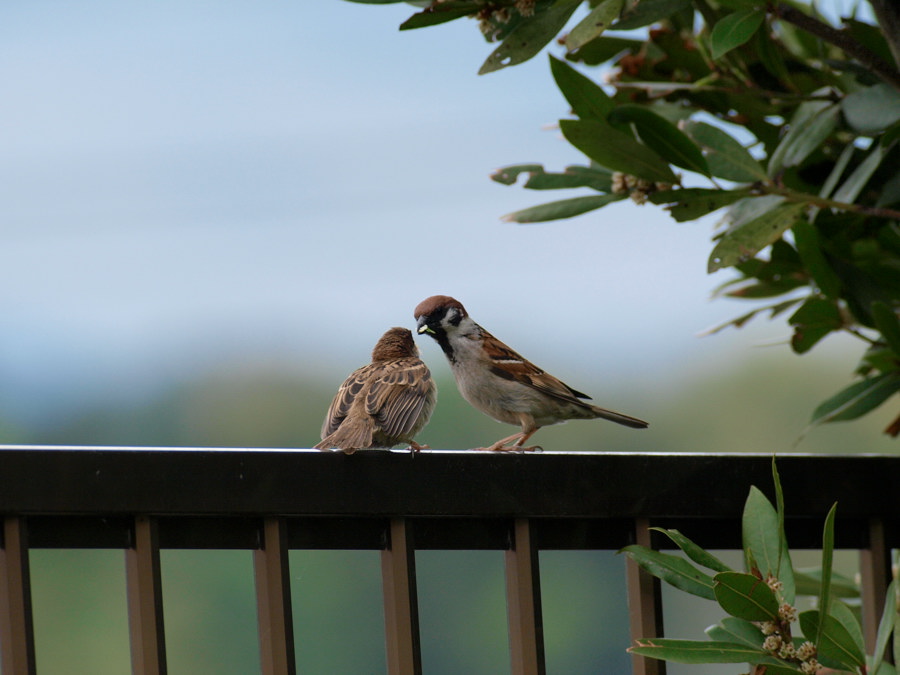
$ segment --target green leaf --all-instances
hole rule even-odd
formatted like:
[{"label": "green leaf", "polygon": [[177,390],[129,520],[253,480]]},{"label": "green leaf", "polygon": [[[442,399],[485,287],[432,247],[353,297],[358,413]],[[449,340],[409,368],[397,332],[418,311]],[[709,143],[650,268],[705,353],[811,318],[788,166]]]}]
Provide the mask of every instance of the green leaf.
[{"label": "green leaf", "polygon": [[872,175],[880,165],[885,156],[893,146],[893,142],[885,146],[880,143],[872,148],[868,156],[862,161],[834,194],[832,198],[836,201],[850,203],[854,202]]},{"label": "green leaf", "polygon": [[767,653],[760,648],[754,648],[746,644],[740,643],[712,641],[698,641],[658,638],[636,640],[636,645],[628,649],[630,653],[679,663],[692,664],[719,663],[757,663],[769,658]]},{"label": "green leaf", "polygon": [[819,196],[823,198],[829,198],[853,156],[855,152],[855,147],[852,143],[848,143],[845,147],[819,192]]},{"label": "green leaf", "polygon": [[[823,615],[829,614],[831,603],[831,577],[833,562],[834,536],[834,522],[837,504],[834,504],[827,515],[824,526],[823,535],[822,560],[822,580],[819,598],[818,606]],[[814,643],[820,644],[825,623],[820,623]]]},{"label": "green leaf", "polygon": [[839,105],[818,101],[812,101],[799,105],[789,125],[789,130],[771,155],[768,167],[768,176],[774,176],[784,169],[800,165],[807,157],[819,148],[836,128],[840,114]]},{"label": "green leaf", "polygon": [[869,87],[849,94],[841,103],[845,119],[851,128],[860,133],[868,135],[880,133],[895,123],[900,120],[900,92],[887,84],[879,83]]},{"label": "green leaf", "polygon": [[668,537],[694,562],[717,572],[732,571],[728,566],[716,557],[692,541],[677,530],[654,527],[650,529],[663,533]]},{"label": "green leaf", "polygon": [[529,173],[544,172],[544,167],[540,164],[522,164],[520,165],[513,165],[499,169],[492,173],[490,177],[493,181],[508,185],[513,185],[521,173]]},{"label": "green leaf", "polygon": [[844,326],[843,318],[835,301],[817,297],[809,297],[801,306],[787,321],[795,328],[791,340],[792,349],[799,354],[806,353],[819,341],[831,332],[839,330]]},{"label": "green leaf", "polygon": [[711,174],[719,178],[739,182],[751,182],[767,179],[767,175],[763,168],[741,144],[726,132],[718,128],[703,122],[691,121],[686,121],[683,125],[685,132],[703,149]]},{"label": "green leaf", "polygon": [[565,138],[578,149],[599,164],[614,171],[618,171],[656,182],[673,183],[677,182],[676,177],[664,160],[646,146],[638,142],[632,137],[599,120],[561,120],[560,127]]},{"label": "green leaf", "polygon": [[815,226],[804,220],[800,220],[792,228],[796,248],[805,268],[812,277],[819,290],[830,299],[836,300],[840,295],[841,281],[826,258],[821,246],[818,231]]},{"label": "green leaf", "polygon": [[619,54],[626,51],[638,52],[642,47],[644,42],[638,40],[605,36],[595,39],[578,49],[566,55],[566,59],[594,66],[604,63]]},{"label": "green leaf", "polygon": [[754,219],[726,232],[711,252],[707,269],[710,273],[726,267],[730,267],[753,257],[761,250],[775,241],[801,218],[805,205],[801,203],[782,203]]},{"label": "green leaf", "polygon": [[732,616],[724,618],[719,624],[711,626],[704,631],[711,640],[727,642],[739,642],[755,648],[762,648],[765,637],[756,625],[748,621]]},{"label": "green leaf", "polygon": [[502,220],[507,222],[528,223],[543,222],[573,217],[602,207],[625,198],[625,195],[615,194],[607,194],[603,195],[592,195],[556,201],[527,208],[502,216]]},{"label": "green leaf", "polygon": [[569,65],[551,55],[550,59],[551,71],[557,86],[571,107],[575,115],[582,119],[597,119],[604,120],[614,106],[612,99],[608,96],[598,84]]},{"label": "green leaf", "polygon": [[898,391],[900,391],[900,376],[895,371],[866,378],[847,387],[825,401],[817,407],[813,414],[810,426],[815,426],[823,423],[855,419],[873,410]]},{"label": "green leaf", "polygon": [[770,575],[777,576],[780,564],[780,553],[779,520],[776,510],[762,492],[752,485],[745,503],[742,518],[742,533],[743,547],[747,557],[757,568],[763,579]]},{"label": "green leaf", "polygon": [[400,25],[399,30],[408,30],[422,28],[441,24],[470,15],[479,10],[481,6],[479,2],[455,2],[448,3],[433,4],[422,11],[412,16]]},{"label": "green leaf", "polygon": [[872,665],[870,672],[877,673],[883,661],[887,644],[896,625],[898,616],[897,607],[897,600],[898,582],[895,578],[888,587],[886,594],[883,613],[878,627]]},{"label": "green leaf", "polygon": [[683,188],[651,193],[648,199],[655,204],[671,204],[667,209],[675,221],[679,222],[692,221],[749,196],[752,192],[748,189],[727,190],[711,188]]},{"label": "green leaf", "polygon": [[682,558],[636,545],[624,547],[621,551],[652,575],[685,592],[710,600],[715,600],[712,578]]},{"label": "green leaf", "polygon": [[731,571],[715,574],[713,588],[717,600],[722,608],[731,615],[749,621],[776,621],[778,617],[779,602],[771,588],[762,580],[752,574]]},{"label": "green leaf", "polygon": [[[865,665],[865,656],[854,638],[847,629],[833,616],[825,615],[821,632],[821,639],[816,644],[819,658],[824,661],[826,659],[833,662],[842,668],[852,670]],[[801,629],[808,640],[814,641],[819,632],[820,612],[815,609],[799,614],[799,620]]]},{"label": "green leaf", "polygon": [[624,5],[624,0],[603,0],[581,21],[570,31],[565,40],[565,45],[569,51],[575,50],[601,35],[619,15]]},{"label": "green leaf", "polygon": [[522,63],[537,55],[549,42],[555,38],[580,4],[581,0],[558,0],[548,10],[538,12],[520,22],[486,60],[479,71],[480,75],[496,71],[506,67]]},{"label": "green leaf", "polygon": [[878,329],[893,353],[900,359],[900,320],[895,310],[882,301],[876,301],[871,304],[871,312],[876,328]]},{"label": "green leaf", "polygon": [[[820,594],[822,573],[820,568],[811,569],[795,570],[796,594],[801,595],[817,596]],[[831,573],[831,593],[833,597],[860,598],[859,588],[854,580],[836,572]]]},{"label": "green leaf", "polygon": [[773,480],[776,496],[776,513],[778,521],[778,535],[780,548],[779,552],[776,577],[782,583],[781,598],[788,603],[793,604],[795,599],[795,583],[793,567],[786,535],[784,521],[785,512],[783,492],[775,456],[773,456],[772,463]]},{"label": "green leaf", "polygon": [[710,34],[711,55],[714,60],[718,60],[725,54],[735,48],[747,42],[759,28],[765,18],[765,11],[754,9],[745,9],[728,15],[717,21]]},{"label": "green leaf", "polygon": [[652,24],[663,19],[667,19],[691,5],[691,0],[641,0],[637,2],[629,2],[619,21],[613,26],[617,30],[631,30]]},{"label": "green leaf", "polygon": [[633,105],[620,105],[610,114],[608,119],[611,123],[624,122],[634,124],[642,141],[669,163],[705,175],[709,175],[709,168],[707,162],[700,149],[691,139],[670,122],[645,106]]}]

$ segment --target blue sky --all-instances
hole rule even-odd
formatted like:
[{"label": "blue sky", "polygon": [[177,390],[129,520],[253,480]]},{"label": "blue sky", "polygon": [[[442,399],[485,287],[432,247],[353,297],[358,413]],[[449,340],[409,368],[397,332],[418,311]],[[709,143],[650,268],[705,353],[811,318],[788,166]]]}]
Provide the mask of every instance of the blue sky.
[{"label": "blue sky", "polygon": [[[125,381],[134,387],[240,359],[278,358],[309,375],[344,373],[363,362],[378,336],[391,325],[413,326],[412,309],[435,292],[457,296],[481,324],[543,367],[600,395],[603,376],[634,379],[637,389],[693,366],[754,356],[750,346],[787,337],[781,321],[700,340],[696,333],[746,310],[739,302],[709,301],[710,291],[727,276],[705,274],[713,222],[677,224],[657,208],[623,203],[562,223],[521,226],[500,222],[503,214],[562,196],[502,186],[487,179],[497,166],[538,161],[555,170],[586,161],[552,127],[568,110],[552,82],[545,54],[521,66],[481,77],[475,73],[491,49],[468,19],[421,31],[398,32],[397,26],[415,10],[407,5],[367,6],[334,0],[307,2],[55,2],[36,0],[0,7],[0,149],[0,198],[4,244],[0,253],[0,376],[39,391],[63,380],[86,391]],[[439,350],[425,343],[422,354],[437,370],[443,366]]]}]

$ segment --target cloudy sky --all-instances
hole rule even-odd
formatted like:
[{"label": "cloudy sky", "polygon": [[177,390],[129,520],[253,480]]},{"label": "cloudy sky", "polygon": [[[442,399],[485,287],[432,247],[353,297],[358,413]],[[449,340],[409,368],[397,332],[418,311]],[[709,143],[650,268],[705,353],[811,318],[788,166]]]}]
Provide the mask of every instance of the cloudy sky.
[{"label": "cloudy sky", "polygon": [[[752,346],[787,337],[780,321],[700,340],[696,333],[746,310],[739,302],[709,301],[710,292],[729,273],[705,274],[712,222],[677,224],[656,208],[623,203],[562,223],[522,226],[501,222],[504,213],[564,196],[502,186],[487,179],[493,168],[537,161],[554,170],[585,161],[552,127],[568,108],[553,85],[545,54],[524,65],[482,77],[475,74],[489,51],[472,20],[401,33],[396,28],[414,10],[407,5],[367,6],[335,0],[118,3],[106,0],[73,3],[33,0],[0,7],[0,149],[0,198],[3,239],[0,262],[0,376],[38,393],[63,379],[80,390],[103,389],[112,379],[140,384],[239,358],[279,358],[313,374],[361,366],[378,336],[391,325],[412,326],[412,309],[424,297],[441,292],[461,299],[476,320],[538,364],[595,392],[586,380],[629,377],[643,388],[692,364],[753,357]],[[438,368],[442,358],[429,343],[423,355]]]}]

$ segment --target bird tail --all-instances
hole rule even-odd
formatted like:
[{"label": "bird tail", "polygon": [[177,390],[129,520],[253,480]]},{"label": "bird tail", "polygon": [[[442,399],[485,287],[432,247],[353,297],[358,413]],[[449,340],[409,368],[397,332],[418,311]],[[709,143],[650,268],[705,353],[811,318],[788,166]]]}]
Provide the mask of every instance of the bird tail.
[{"label": "bird tail", "polygon": [[358,449],[371,447],[373,440],[374,420],[367,416],[365,417],[347,417],[334,432],[322,439],[322,441],[314,447],[321,450],[327,450],[333,448],[337,448],[350,455]]},{"label": "bird tail", "polygon": [[633,428],[645,428],[649,426],[649,423],[643,420],[613,411],[595,406],[591,405],[590,408],[595,416]]}]

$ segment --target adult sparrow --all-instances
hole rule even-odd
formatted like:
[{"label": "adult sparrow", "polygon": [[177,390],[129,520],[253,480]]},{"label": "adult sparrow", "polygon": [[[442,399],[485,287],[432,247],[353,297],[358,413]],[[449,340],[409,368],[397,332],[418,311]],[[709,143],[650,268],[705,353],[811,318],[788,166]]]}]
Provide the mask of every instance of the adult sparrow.
[{"label": "adult sparrow", "polygon": [[420,359],[411,331],[405,328],[393,327],[379,339],[372,352],[371,363],[352,372],[340,387],[329,408],[321,430],[322,441],[314,447],[321,450],[337,448],[348,454],[364,448],[389,448],[401,443],[407,443],[413,452],[429,447],[415,443],[414,437],[427,423],[435,406],[437,394],[435,385],[427,367]]},{"label": "adult sparrow", "polygon": [[447,357],[461,394],[473,406],[498,421],[521,426],[521,431],[480,450],[499,451],[533,451],[537,446],[523,447],[524,443],[541,427],[575,419],[601,418],[635,428],[646,428],[648,423],[639,419],[589,404],[583,400],[591,397],[573,389],[528,361],[472,320],[461,303],[450,296],[436,295],[421,302],[414,311],[418,334],[427,334],[436,340]]}]

